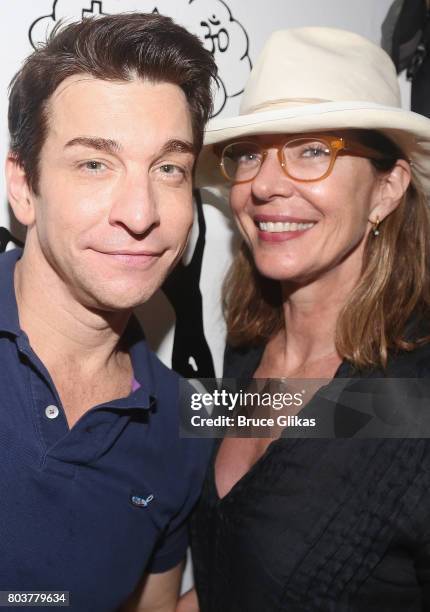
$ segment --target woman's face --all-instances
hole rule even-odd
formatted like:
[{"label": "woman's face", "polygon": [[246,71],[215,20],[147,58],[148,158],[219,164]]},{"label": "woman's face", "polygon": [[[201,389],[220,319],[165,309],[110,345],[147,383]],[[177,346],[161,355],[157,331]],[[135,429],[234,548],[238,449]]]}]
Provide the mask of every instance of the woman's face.
[{"label": "woman's face", "polygon": [[[307,183],[294,180],[286,175],[280,165],[275,147],[287,140],[287,136],[267,135],[251,138],[269,151],[258,174],[251,182],[233,185],[230,198],[232,210],[241,232],[252,252],[257,268],[262,275],[273,279],[306,283],[334,270],[344,270],[348,274],[360,274],[365,239],[372,227],[369,219],[375,220],[381,199],[381,174],[376,171],[368,159],[344,155],[338,157],[330,175],[322,180]],[[347,138],[347,134],[340,131],[335,135]]]}]

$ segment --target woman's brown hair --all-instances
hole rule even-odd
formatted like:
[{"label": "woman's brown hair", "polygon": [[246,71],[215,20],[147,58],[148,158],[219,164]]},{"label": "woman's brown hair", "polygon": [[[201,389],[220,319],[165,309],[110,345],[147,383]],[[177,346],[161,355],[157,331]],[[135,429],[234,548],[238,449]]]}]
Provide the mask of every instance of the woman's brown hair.
[{"label": "woman's brown hair", "polygon": [[[377,237],[370,233],[365,247],[361,277],[339,315],[336,333],[336,347],[340,355],[358,369],[371,367],[386,366],[389,350],[411,350],[422,344],[430,341],[429,337],[409,328],[415,316],[430,316],[430,210],[426,198],[415,177],[397,208],[384,220]],[[228,341],[232,346],[263,345],[284,325],[280,282],[262,277],[256,268],[247,246],[243,242],[234,260],[224,283],[223,298],[228,334]],[[356,131],[359,141],[386,155],[385,159],[371,162],[379,172],[389,171],[398,159],[404,156],[390,140],[378,132]]]}]

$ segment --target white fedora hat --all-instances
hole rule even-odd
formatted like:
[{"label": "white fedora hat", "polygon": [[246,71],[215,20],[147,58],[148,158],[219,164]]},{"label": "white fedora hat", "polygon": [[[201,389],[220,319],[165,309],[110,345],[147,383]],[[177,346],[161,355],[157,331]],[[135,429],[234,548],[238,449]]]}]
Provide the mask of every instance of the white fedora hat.
[{"label": "white fedora hat", "polygon": [[389,56],[379,47],[358,34],[334,28],[309,27],[274,32],[270,37],[251,73],[242,98],[239,116],[216,119],[209,122],[206,132],[203,151],[197,168],[197,182],[199,186],[222,185],[224,181],[211,145],[246,136],[274,133],[298,133],[342,129],[356,129],[377,130],[395,142],[412,163],[414,175],[425,191],[430,193],[430,119],[401,108],[400,92],[395,68]]}]

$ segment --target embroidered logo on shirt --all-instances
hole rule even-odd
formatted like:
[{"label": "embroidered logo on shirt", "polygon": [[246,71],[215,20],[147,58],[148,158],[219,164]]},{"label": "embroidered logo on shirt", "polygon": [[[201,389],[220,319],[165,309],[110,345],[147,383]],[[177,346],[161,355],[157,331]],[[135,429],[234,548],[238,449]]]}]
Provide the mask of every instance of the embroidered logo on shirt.
[{"label": "embroidered logo on shirt", "polygon": [[147,507],[154,498],[152,494],[147,497],[146,498],[141,496],[132,494],[130,498],[131,503],[135,506],[140,507]]}]

